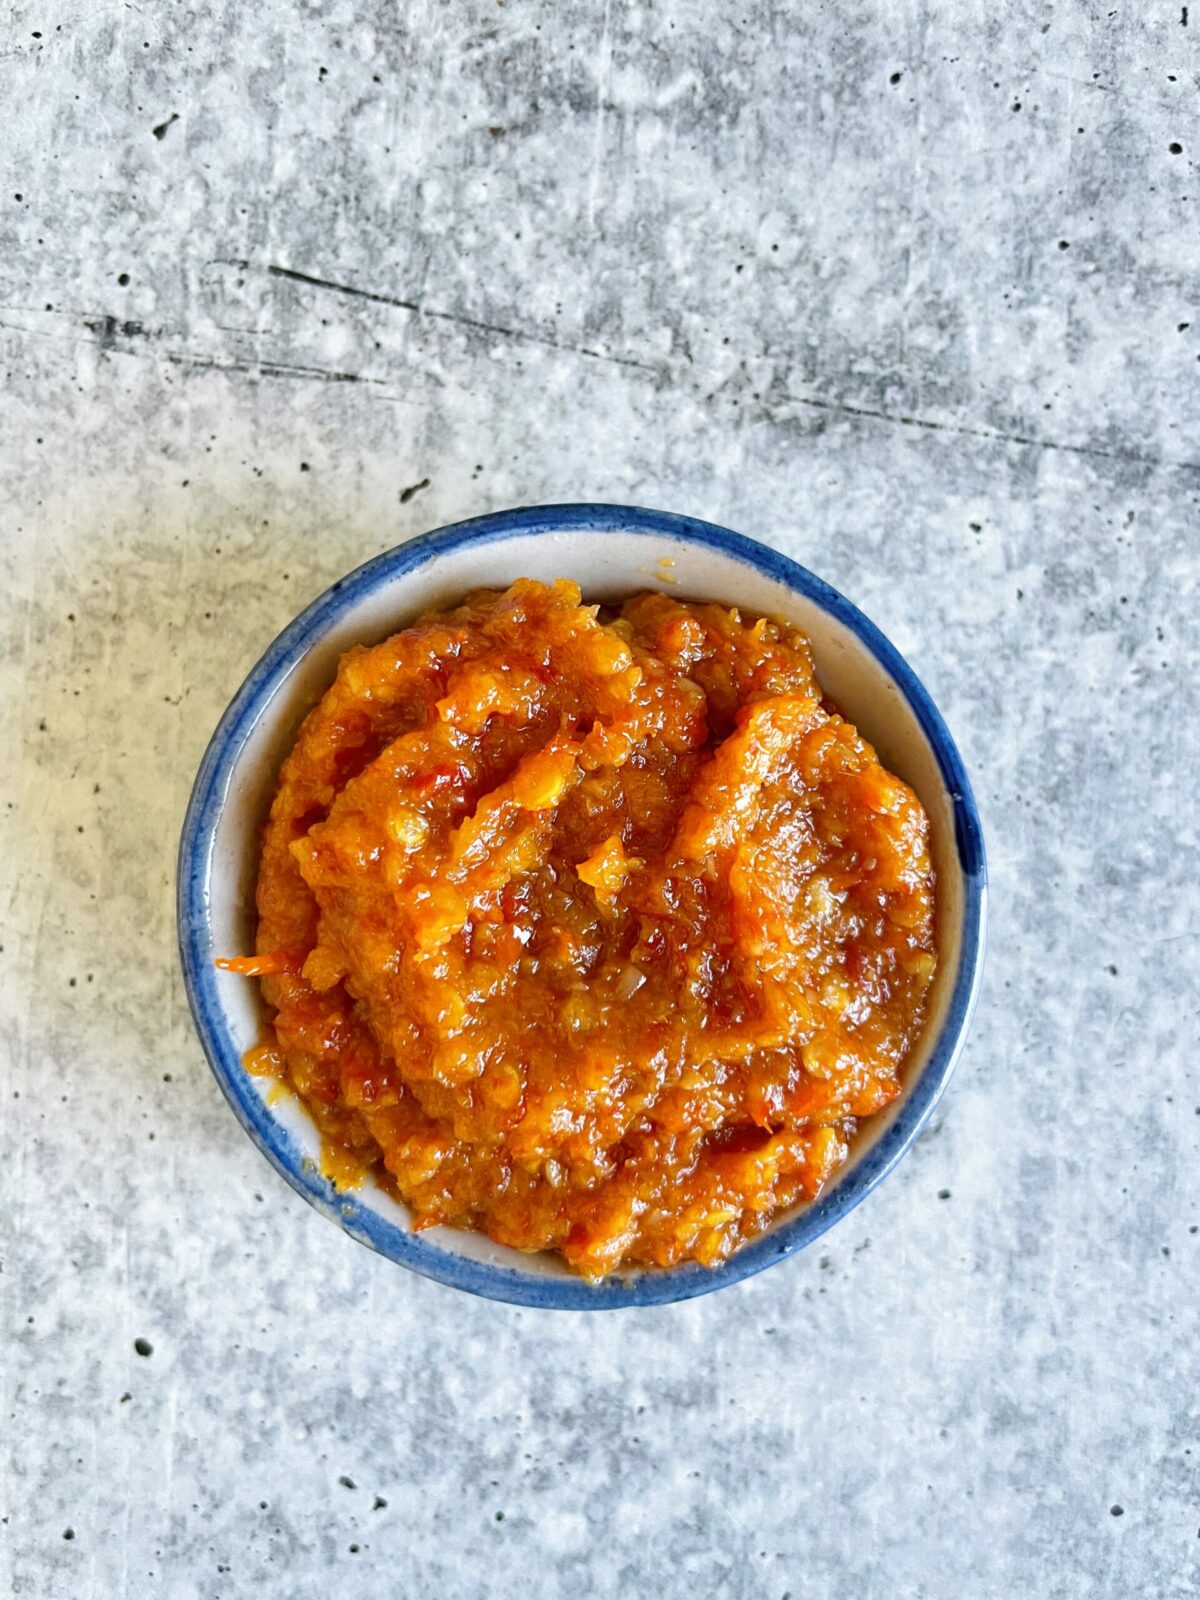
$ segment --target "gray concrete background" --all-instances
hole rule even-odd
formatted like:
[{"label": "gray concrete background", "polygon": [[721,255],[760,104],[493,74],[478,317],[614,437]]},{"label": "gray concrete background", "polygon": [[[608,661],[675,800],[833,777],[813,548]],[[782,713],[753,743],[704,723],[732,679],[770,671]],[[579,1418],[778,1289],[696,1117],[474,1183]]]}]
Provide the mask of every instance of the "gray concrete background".
[{"label": "gray concrete background", "polygon": [[[1,1590],[23,1597],[562,1597],[1179,1597],[1196,1595],[1200,1090],[1196,1072],[1200,355],[1199,7],[934,0],[835,4],[281,0],[186,5],[19,3],[0,34],[0,1006],[3,1271]],[[911,656],[960,739],[986,813],[994,887],[990,972],[976,1029],[937,1124],[888,1184],[819,1247],[751,1282],[689,1305],[591,1320],[484,1304],[409,1276],[338,1235],[278,1181],[232,1122],[191,1033],[173,953],[173,852],[189,784],[216,717],[265,642],[321,587],[364,557],[432,524],[515,503],[589,497],[643,502],[725,521],[801,558],[856,599]]]}]

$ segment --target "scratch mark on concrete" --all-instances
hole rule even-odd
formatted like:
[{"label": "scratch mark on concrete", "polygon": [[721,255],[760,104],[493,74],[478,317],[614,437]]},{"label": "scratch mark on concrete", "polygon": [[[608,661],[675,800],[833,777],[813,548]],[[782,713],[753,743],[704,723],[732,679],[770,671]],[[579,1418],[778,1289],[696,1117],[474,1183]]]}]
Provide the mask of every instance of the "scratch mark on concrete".
[{"label": "scratch mark on concrete", "polygon": [[318,365],[274,360],[244,360],[222,361],[185,352],[170,351],[162,353],[162,358],[171,364],[183,368],[229,372],[252,376],[273,378],[310,379],[330,383],[384,386],[385,380],[356,372],[324,368]]},{"label": "scratch mark on concrete", "polygon": [[[72,334],[56,334],[0,318],[0,328],[31,338],[88,345],[108,354],[163,361],[182,370],[217,371],[253,377],[369,386],[383,399],[394,399],[394,380],[354,371],[289,360],[251,357],[224,360],[185,350],[138,349],[124,342],[162,338],[163,331],[107,315],[81,319],[93,337],[82,339]],[[782,391],[758,404],[755,412],[773,425],[787,421],[781,412],[789,405],[845,417],[1035,449],[1150,468],[1200,473],[1200,461],[1067,441],[959,422],[937,420],[906,412],[895,412],[818,395],[802,395]],[[347,294],[394,305],[424,317],[636,369],[658,378],[666,375],[666,368],[558,341],[546,336],[405,301],[282,268],[269,267],[270,273],[330,292]],[[698,393],[698,385],[690,379],[687,390]],[[244,269],[245,262],[220,262]],[[704,397],[709,403],[720,396],[711,392]]]},{"label": "scratch mark on concrete", "polygon": [[[332,292],[398,308],[425,319],[457,325],[475,331],[578,355],[603,362],[656,374],[660,371],[657,366],[631,357],[616,355],[587,346],[557,339],[550,335],[472,317],[463,313],[438,309],[418,302],[349,285],[269,263],[265,270],[271,276]],[[252,270],[247,262],[229,262],[242,270]]]},{"label": "scratch mark on concrete", "polygon": [[[269,276],[319,288],[342,295],[359,298],[372,302],[391,306],[419,314],[422,308],[415,302],[341,283],[273,264],[268,264],[266,270]],[[242,270],[250,270],[248,262],[236,262]]]},{"label": "scratch mark on concrete", "polygon": [[1150,467],[1167,467],[1187,471],[1200,471],[1200,462],[1147,455],[1131,451],[1111,450],[1095,445],[1077,444],[964,424],[937,421],[905,413],[890,413],[879,409],[811,396],[801,396],[788,393],[782,398],[796,405],[852,417],[881,421],[887,424],[973,437],[992,442],[1016,444],[1023,447],[1062,452],[1087,457],[1096,457]]},{"label": "scratch mark on concrete", "polygon": [[359,372],[327,368],[312,364],[282,360],[245,358],[226,361],[178,349],[145,350],[117,342],[117,336],[128,339],[156,337],[153,332],[136,323],[122,323],[110,317],[83,323],[96,337],[88,338],[50,333],[0,319],[0,328],[31,338],[93,347],[105,354],[123,356],[142,361],[162,361],[181,369],[224,371],[254,377],[308,379],[331,383],[358,384],[387,388],[387,380]]}]

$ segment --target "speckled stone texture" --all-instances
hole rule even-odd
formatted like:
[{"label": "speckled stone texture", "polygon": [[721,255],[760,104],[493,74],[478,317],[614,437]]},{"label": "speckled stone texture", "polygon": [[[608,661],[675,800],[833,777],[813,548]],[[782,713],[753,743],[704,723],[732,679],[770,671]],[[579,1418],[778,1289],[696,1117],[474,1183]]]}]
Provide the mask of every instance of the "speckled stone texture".
[{"label": "speckled stone texture", "polygon": [[[282,0],[163,6],[17,0],[0,43],[0,906],[2,1337],[0,1592],[31,1600],[287,1595],[289,1600],[720,1596],[724,1600],[1007,1600],[1196,1595],[1200,1088],[1196,1076],[1200,286],[1199,7],[939,0],[833,4]],[[994,886],[989,977],[973,1037],[935,1125],[898,1173],[820,1246],[750,1282],[685,1306],[589,1318],[480,1303],[409,1275],[338,1235],[277,1180],[233,1122],[191,1033],[174,952],[173,851],[192,775],[220,710],[273,633],[337,574],[418,530],[493,507],[573,497],[637,501],[728,522],[802,559],[860,603],[911,657],[961,741],[986,816]]]}]

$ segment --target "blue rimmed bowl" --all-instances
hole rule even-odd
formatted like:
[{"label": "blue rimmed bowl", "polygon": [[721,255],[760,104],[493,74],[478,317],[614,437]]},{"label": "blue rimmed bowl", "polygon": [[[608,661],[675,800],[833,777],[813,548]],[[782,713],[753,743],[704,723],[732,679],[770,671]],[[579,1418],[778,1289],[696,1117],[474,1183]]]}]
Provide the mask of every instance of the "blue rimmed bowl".
[{"label": "blue rimmed bowl", "polygon": [[[591,1309],[646,1305],[691,1298],[745,1278],[805,1247],[857,1205],[891,1171],[920,1133],[949,1080],[966,1034],[982,973],[987,873],[979,819],[960,755],[931,698],[893,645],[850,602],[806,569],[744,536],[688,517],[631,507],[579,503],[508,511],[457,524],[412,540],[356,569],[309,606],[268,648],[223,715],[201,764],[184,821],[178,874],[178,931],[187,995],[206,1056],[239,1122],[277,1171],[321,1213],[380,1254],[443,1283],[494,1299],[544,1308]],[[906,1069],[904,1093],[867,1125],[837,1179],[817,1202],[784,1212],[766,1232],[716,1269],[689,1266],[617,1275],[594,1287],[570,1272],[556,1254],[523,1254],[474,1233],[441,1227],[413,1233],[408,1209],[370,1180],[357,1192],[339,1192],[320,1174],[317,1132],[300,1104],[244,1070],[243,1055],[261,1036],[265,1020],[256,983],[215,969],[214,957],[253,952],[259,841],[278,769],[305,714],[331,683],[339,656],[354,644],[380,641],[432,606],[452,603],[475,586],[504,587],[519,576],[575,579],[592,601],[654,587],[786,618],[808,634],[823,688],[875,746],[885,764],[913,787],[930,817],[938,891],[939,964],[925,1028]]]}]

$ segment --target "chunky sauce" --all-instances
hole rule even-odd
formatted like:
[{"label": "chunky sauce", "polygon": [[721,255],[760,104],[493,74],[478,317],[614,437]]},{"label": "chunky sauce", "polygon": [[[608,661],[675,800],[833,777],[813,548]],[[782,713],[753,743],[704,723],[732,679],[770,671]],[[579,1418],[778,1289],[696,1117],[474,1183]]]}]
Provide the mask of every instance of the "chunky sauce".
[{"label": "chunky sauce", "polygon": [[441,1223],[482,1229],[506,1246],[559,1250],[579,1272],[598,1277],[624,1264],[718,1263],[794,1202],[815,1198],[844,1161],[858,1124],[895,1098],[934,970],[934,889],[926,817],[916,798],[823,698],[803,635],[767,619],[645,592],[611,611],[582,605],[575,584],[520,581],[504,593],[480,592],[373,647],[350,650],[284,763],[265,834],[258,890],[258,957],[227,964],[262,979],[275,1024],[253,1064],[287,1079],[313,1114],[341,1173],[380,1166],[421,1227]]}]

